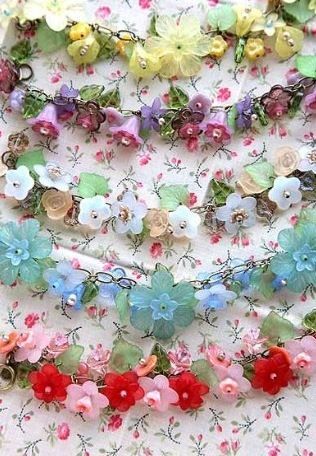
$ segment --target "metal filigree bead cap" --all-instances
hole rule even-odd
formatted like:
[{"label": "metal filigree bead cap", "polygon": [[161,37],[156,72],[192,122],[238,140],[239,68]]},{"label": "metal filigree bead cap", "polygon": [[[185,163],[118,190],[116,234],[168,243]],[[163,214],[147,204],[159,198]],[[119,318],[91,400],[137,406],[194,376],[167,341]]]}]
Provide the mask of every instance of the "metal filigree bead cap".
[{"label": "metal filigree bead cap", "polygon": [[29,137],[22,131],[23,132],[14,133],[9,135],[8,140],[8,149],[13,153],[17,155],[19,155],[25,152],[29,145]]}]

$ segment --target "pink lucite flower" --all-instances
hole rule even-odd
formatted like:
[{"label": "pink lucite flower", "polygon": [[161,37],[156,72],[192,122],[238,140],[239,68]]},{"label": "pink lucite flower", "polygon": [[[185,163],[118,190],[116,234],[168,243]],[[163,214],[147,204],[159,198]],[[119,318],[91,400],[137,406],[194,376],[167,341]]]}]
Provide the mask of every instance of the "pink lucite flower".
[{"label": "pink lucite flower", "polygon": [[245,393],[251,389],[251,383],[247,379],[243,377],[243,368],[240,364],[236,364],[226,367],[220,366],[216,366],[215,369],[219,382],[217,386],[217,392],[221,398],[228,401],[232,401],[236,399],[240,393]]},{"label": "pink lucite flower", "polygon": [[70,430],[68,424],[64,422],[57,426],[57,435],[60,440],[67,440],[70,434]]},{"label": "pink lucite flower", "polygon": [[189,122],[188,123],[182,126],[179,130],[179,137],[182,139],[186,139],[198,136],[201,130],[200,126],[197,124],[193,124]]},{"label": "pink lucite flower", "polygon": [[211,106],[211,100],[207,97],[201,94],[197,94],[191,99],[188,105],[192,110],[192,111],[196,111],[201,112],[206,115],[209,111]]},{"label": "pink lucite flower", "polygon": [[230,366],[232,360],[228,357],[226,355],[222,348],[216,344],[212,344],[210,345],[209,345],[205,352],[206,356],[206,357],[210,363],[214,366],[221,366],[226,367]]},{"label": "pink lucite flower", "polygon": [[158,375],[152,379],[148,377],[143,377],[139,379],[139,384],[143,389],[145,394],[143,398],[144,402],[148,404],[152,408],[162,412],[166,411],[168,409],[169,405],[177,402],[179,398],[177,392],[170,388],[168,378],[162,375]]},{"label": "pink lucite flower", "polygon": [[229,144],[231,140],[232,132],[227,123],[227,115],[223,110],[214,114],[208,119],[204,133],[207,138],[209,138],[211,143],[217,145],[221,145],[221,144],[225,145]]},{"label": "pink lucite flower", "polygon": [[285,347],[289,354],[292,360],[291,367],[294,370],[303,372],[305,374],[310,375],[316,371],[316,339],[312,336],[306,336],[299,340],[295,340],[289,341],[285,343]]},{"label": "pink lucite flower", "polygon": [[168,357],[171,364],[170,371],[171,375],[177,375],[189,369],[192,363],[191,353],[188,349],[184,344],[180,344],[178,348],[176,350],[168,352]]},{"label": "pink lucite flower", "polygon": [[104,376],[106,372],[108,364],[110,359],[111,351],[103,348],[102,344],[98,344],[95,349],[91,351],[90,355],[88,357],[86,363],[89,368],[89,372],[93,379],[97,379]]},{"label": "pink lucite flower", "polygon": [[57,138],[60,132],[61,126],[58,122],[57,114],[57,110],[54,104],[50,103],[45,106],[45,107],[41,113],[37,117],[29,119],[28,122],[32,127],[33,131],[34,131],[48,137]]},{"label": "pink lucite flower", "polygon": [[114,139],[119,143],[126,147],[136,148],[143,143],[143,139],[139,136],[140,124],[140,119],[136,116],[131,116],[126,119],[122,125],[110,127],[109,130],[113,135]]},{"label": "pink lucite flower", "polygon": [[244,344],[249,354],[256,354],[262,351],[263,344],[267,341],[267,338],[263,337],[260,338],[260,329],[258,328],[253,328],[241,339]]},{"label": "pink lucite flower", "polygon": [[17,342],[18,348],[14,355],[15,361],[19,362],[27,360],[31,363],[36,363],[40,358],[42,354],[43,349],[47,346],[51,338],[45,334],[42,326],[38,325],[32,329],[24,333],[21,333]]},{"label": "pink lucite flower", "polygon": [[107,107],[109,108],[105,108],[103,111],[106,117],[107,123],[111,126],[120,126],[124,123],[125,119],[124,115],[122,114],[116,109],[112,107]]},{"label": "pink lucite flower", "polygon": [[48,357],[50,358],[54,358],[56,357],[63,352],[68,349],[69,345],[68,339],[67,336],[61,333],[57,332],[51,339],[47,347]]},{"label": "pink lucite flower", "polygon": [[292,95],[281,86],[274,86],[267,95],[263,96],[261,100],[261,104],[263,105],[268,116],[272,119],[276,119],[287,113],[289,108],[289,103]]},{"label": "pink lucite flower", "polygon": [[312,114],[316,113],[316,90],[315,90],[309,94],[305,97],[304,104],[304,106],[307,112]]},{"label": "pink lucite flower", "polygon": [[107,407],[109,404],[108,398],[104,394],[99,393],[97,385],[91,381],[87,381],[82,385],[72,384],[67,387],[67,397],[64,403],[67,409],[76,413],[82,413],[83,419],[95,419],[99,417],[100,413],[100,409]]}]

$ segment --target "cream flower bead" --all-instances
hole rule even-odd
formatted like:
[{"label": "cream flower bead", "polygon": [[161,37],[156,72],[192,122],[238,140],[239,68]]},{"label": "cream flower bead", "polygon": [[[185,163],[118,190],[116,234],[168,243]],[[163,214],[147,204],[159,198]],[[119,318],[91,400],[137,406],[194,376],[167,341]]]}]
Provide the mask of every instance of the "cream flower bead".
[{"label": "cream flower bead", "polygon": [[296,170],[298,166],[300,158],[298,153],[291,147],[284,146],[277,149],[275,156],[275,162],[274,169],[275,173],[279,176],[286,176],[290,174]]}]

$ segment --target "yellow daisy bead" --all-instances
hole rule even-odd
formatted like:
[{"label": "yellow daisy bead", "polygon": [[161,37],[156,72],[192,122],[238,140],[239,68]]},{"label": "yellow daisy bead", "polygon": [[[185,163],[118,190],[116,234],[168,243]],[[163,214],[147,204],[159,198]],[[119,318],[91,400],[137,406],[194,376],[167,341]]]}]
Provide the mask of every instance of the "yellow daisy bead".
[{"label": "yellow daisy bead", "polygon": [[228,47],[228,45],[221,35],[217,35],[211,39],[210,48],[210,53],[209,51],[210,56],[216,59],[223,57]]},{"label": "yellow daisy bead", "polygon": [[149,77],[156,73],[160,70],[161,67],[160,58],[146,51],[143,46],[138,42],[134,47],[129,63],[129,69],[135,76],[140,77]]},{"label": "yellow daisy bead", "polygon": [[86,38],[91,32],[91,28],[89,24],[85,23],[78,23],[70,28],[69,34],[69,38],[73,41],[81,40]]},{"label": "yellow daisy bead", "polygon": [[254,61],[263,56],[264,56],[265,52],[264,45],[264,41],[260,38],[249,38],[246,43],[245,50],[245,55],[248,60],[253,61]]}]

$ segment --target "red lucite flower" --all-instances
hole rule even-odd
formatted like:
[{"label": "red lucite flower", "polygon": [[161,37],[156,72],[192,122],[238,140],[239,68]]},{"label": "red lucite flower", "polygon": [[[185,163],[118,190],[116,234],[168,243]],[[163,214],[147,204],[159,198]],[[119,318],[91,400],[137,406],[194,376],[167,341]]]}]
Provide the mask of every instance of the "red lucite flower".
[{"label": "red lucite flower", "polygon": [[0,59],[0,92],[9,93],[13,91],[19,79],[19,75],[14,65],[8,60],[4,59]]},{"label": "red lucite flower", "polygon": [[255,372],[251,383],[254,389],[260,389],[272,395],[277,394],[283,386],[285,388],[293,377],[293,373],[290,367],[290,358],[285,349],[282,349],[278,347],[272,347],[269,351],[269,357],[262,359],[255,360],[254,367]]},{"label": "red lucite flower", "polygon": [[196,409],[200,407],[203,402],[203,398],[201,397],[209,392],[209,387],[205,384],[199,381],[197,377],[193,373],[189,372],[184,372],[179,375],[174,377],[171,377],[169,383],[171,388],[177,392],[179,396],[179,401],[174,405],[179,405],[182,410],[192,409]]},{"label": "red lucite flower", "polygon": [[33,391],[36,398],[43,401],[47,403],[54,401],[64,401],[67,396],[66,387],[72,383],[71,376],[60,373],[56,366],[51,364],[46,364],[38,371],[34,371],[30,373],[28,378],[32,386]]},{"label": "red lucite flower", "polygon": [[132,371],[129,371],[122,374],[110,373],[106,374],[104,378],[105,387],[101,391],[109,400],[110,406],[122,412],[128,410],[131,406],[135,405],[136,401],[142,399],[144,395],[144,390],[140,386],[138,382],[138,377],[136,373]]}]

